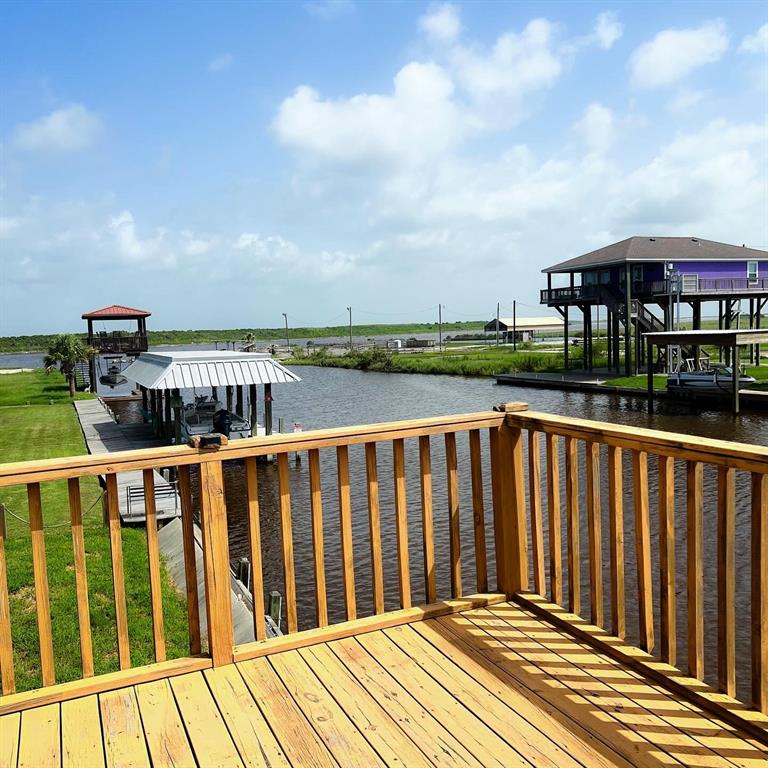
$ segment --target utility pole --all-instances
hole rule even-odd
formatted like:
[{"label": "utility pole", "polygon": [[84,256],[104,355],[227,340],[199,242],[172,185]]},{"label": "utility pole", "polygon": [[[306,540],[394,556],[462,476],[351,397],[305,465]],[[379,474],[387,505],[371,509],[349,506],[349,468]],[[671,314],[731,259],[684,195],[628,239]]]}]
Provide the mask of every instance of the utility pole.
[{"label": "utility pole", "polygon": [[517,334],[516,331],[516,300],[513,300],[513,350],[516,351]]},{"label": "utility pole", "polygon": [[349,313],[349,347],[350,353],[353,349],[352,338],[352,310],[351,306],[347,306],[347,310]]},{"label": "utility pole", "polygon": [[496,319],[495,338],[495,343],[497,347],[499,344],[499,334],[500,312],[500,303],[497,301]]},{"label": "utility pole", "polygon": [[285,327],[286,337],[287,347],[289,351],[290,349],[289,331],[288,328],[288,320],[287,313],[283,312],[282,314],[285,320]]},{"label": "utility pole", "polygon": [[438,304],[438,322],[439,344],[439,350],[441,353],[443,349],[442,334],[442,304]]}]

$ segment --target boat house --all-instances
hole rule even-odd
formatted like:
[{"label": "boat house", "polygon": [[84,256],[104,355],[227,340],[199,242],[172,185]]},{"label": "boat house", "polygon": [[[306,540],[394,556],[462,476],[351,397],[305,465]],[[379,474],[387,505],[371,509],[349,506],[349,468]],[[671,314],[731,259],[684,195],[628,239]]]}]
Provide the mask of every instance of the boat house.
[{"label": "boat house", "polygon": [[[595,322],[599,328],[601,313],[605,320],[609,368],[622,372],[621,344],[623,339],[623,368],[626,376],[637,372],[645,362],[645,349],[641,339],[642,333],[672,331],[682,306],[687,317],[690,313],[692,330],[701,330],[703,304],[717,305],[718,329],[759,328],[762,314],[768,305],[768,251],[690,237],[644,237],[634,236],[543,269],[547,277],[547,288],[541,291],[541,303],[557,310],[565,322],[565,363],[568,367],[568,328],[575,315],[584,327],[584,366],[590,371],[594,365]],[[666,360],[667,349],[658,347],[657,367],[676,366],[700,367],[699,348],[680,348],[677,360]],[[759,345],[750,350],[750,358],[759,365]],[[558,276],[565,285],[555,286]]]}]

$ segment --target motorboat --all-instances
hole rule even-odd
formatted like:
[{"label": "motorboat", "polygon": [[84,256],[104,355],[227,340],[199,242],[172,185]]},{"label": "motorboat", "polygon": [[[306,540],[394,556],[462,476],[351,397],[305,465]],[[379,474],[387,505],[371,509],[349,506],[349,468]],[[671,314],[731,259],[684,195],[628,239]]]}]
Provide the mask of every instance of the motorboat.
[{"label": "motorboat", "polygon": [[182,410],[181,427],[181,432],[184,443],[192,436],[218,431],[228,435],[228,439],[240,439],[252,436],[252,427],[250,422],[245,418],[222,407],[221,402],[205,395],[195,397],[194,402],[186,404]]},{"label": "motorboat", "polygon": [[127,378],[122,374],[120,366],[116,364],[110,364],[107,370],[107,373],[99,377],[99,382],[104,385],[112,388],[127,383]]},{"label": "motorboat", "polygon": [[[667,389],[673,391],[688,391],[715,394],[720,393],[724,394],[731,393],[733,388],[733,367],[722,364],[710,364],[706,370],[680,371],[668,375],[667,382]],[[741,366],[739,376],[739,383],[740,387],[755,383],[756,379],[744,373]]]}]

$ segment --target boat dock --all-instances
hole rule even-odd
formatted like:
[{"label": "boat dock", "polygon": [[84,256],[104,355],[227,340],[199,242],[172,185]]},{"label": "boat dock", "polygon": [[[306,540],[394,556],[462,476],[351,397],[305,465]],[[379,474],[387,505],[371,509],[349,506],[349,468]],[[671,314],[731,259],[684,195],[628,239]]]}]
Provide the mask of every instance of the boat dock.
[{"label": "boat dock", "polygon": [[[151,427],[147,425],[122,425],[117,422],[103,401],[98,399],[75,401],[74,405],[89,453],[101,454],[159,446],[163,443],[152,436]],[[130,471],[117,474],[119,510],[122,521],[126,523],[144,523],[145,518],[143,478],[141,471]],[[155,500],[158,520],[165,520],[179,517],[181,513],[180,500],[175,484],[167,481],[158,471],[154,469]],[[103,476],[99,480],[105,482]]]}]

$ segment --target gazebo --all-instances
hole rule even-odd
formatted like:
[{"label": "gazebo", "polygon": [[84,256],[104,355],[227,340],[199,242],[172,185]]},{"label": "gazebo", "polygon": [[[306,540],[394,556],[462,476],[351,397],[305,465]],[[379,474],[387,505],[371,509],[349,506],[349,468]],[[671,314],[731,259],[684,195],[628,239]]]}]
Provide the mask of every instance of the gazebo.
[{"label": "gazebo", "polygon": [[243,416],[247,408],[254,433],[257,422],[257,386],[263,385],[264,407],[264,427],[267,435],[272,434],[272,384],[299,382],[299,377],[265,353],[221,351],[175,351],[159,353],[144,352],[122,372],[129,381],[135,381],[141,392],[143,408],[157,426],[158,433],[162,436],[180,442],[181,411],[183,407],[181,389],[210,390],[212,399],[217,400],[219,387],[225,390],[227,409]]}]

